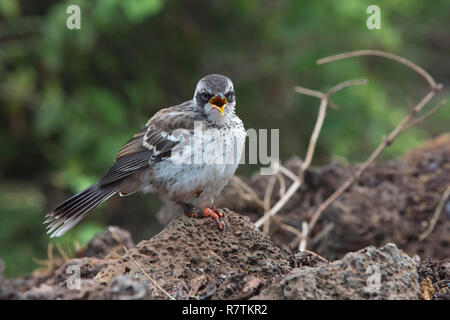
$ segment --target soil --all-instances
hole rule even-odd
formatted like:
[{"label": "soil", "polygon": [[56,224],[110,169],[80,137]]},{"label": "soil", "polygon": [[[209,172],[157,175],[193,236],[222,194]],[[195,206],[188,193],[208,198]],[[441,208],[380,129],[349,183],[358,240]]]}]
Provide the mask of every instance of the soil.
[{"label": "soil", "polygon": [[[314,209],[355,171],[358,166],[338,163],[308,170],[305,183],[277,215],[278,219],[271,222],[268,235],[255,228],[253,222],[262,215],[259,206],[235,184],[231,183],[216,202],[217,207],[230,207],[224,210],[228,230],[219,233],[212,221],[191,219],[183,216],[171,205],[163,206],[158,215],[167,225],[157,236],[134,245],[129,232],[110,226],[106,232],[98,235],[72,259],[53,259],[48,266],[22,278],[8,279],[3,277],[0,263],[0,299],[168,299],[169,295],[176,299],[450,299],[450,247],[450,200],[446,200],[433,231],[423,242],[418,239],[427,227],[445,190],[450,184],[450,133],[438,137],[399,159],[374,165],[351,187],[324,212],[308,241],[307,251],[298,253],[296,236],[280,227],[280,221],[300,231],[303,222],[308,221]],[[263,199],[269,177],[257,175],[244,181]],[[302,160],[292,159],[284,165],[294,172],[298,172]],[[271,201],[272,205],[279,199],[280,182],[276,182]],[[69,270],[79,272],[81,283],[74,282],[74,275]],[[291,183],[285,178],[286,188]]]}]

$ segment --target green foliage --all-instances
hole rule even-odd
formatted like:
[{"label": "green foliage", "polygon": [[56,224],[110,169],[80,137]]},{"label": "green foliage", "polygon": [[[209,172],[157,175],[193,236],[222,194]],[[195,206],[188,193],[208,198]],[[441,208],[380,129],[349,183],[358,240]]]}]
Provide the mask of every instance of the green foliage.
[{"label": "green foliage", "polygon": [[[340,110],[329,110],[319,141],[315,164],[325,163],[333,157],[360,162],[425,93],[427,83],[404,66],[378,58],[357,58],[317,67],[318,58],[346,51],[370,48],[388,51],[407,57],[422,66],[445,85],[450,77],[447,59],[450,52],[448,22],[450,18],[447,0],[434,1],[432,6],[423,1],[381,1],[382,30],[366,29],[366,7],[373,2],[363,0],[327,1],[260,1],[244,0],[222,1],[130,0],[75,1],[81,7],[81,30],[68,30],[66,8],[74,1],[34,1],[0,0],[0,124],[0,178],[2,182],[0,200],[0,257],[6,261],[8,275],[17,275],[36,267],[31,257],[44,258],[49,239],[43,233],[42,218],[48,210],[66,197],[94,183],[110,164],[115,153],[158,109],[190,99],[197,80],[208,73],[224,73],[234,79],[238,101],[238,112],[247,128],[280,128],[281,156],[285,159],[293,155],[304,155],[318,108],[318,100],[295,94],[292,89],[295,84],[314,89],[325,90],[344,80],[368,77],[368,87],[349,88],[332,98]],[[58,241],[83,243],[109,223],[125,223],[124,216],[136,221],[134,233],[148,236],[151,215],[160,203],[153,197],[134,197],[134,201],[122,200],[127,206],[109,202],[77,228]],[[397,156],[440,132],[448,130],[450,111],[448,107],[442,109],[426,123],[403,134],[384,154],[385,158]],[[254,170],[255,166],[243,166],[239,172],[244,175]],[[140,216],[134,208],[142,208]]]},{"label": "green foliage", "polygon": [[45,258],[46,249],[49,242],[61,244],[64,247],[72,247],[75,242],[84,245],[97,233],[103,231],[104,227],[96,222],[88,221],[81,223],[79,228],[68,234],[60,238],[50,240],[44,232],[42,225],[42,213],[46,210],[45,203],[45,195],[38,189],[30,185],[23,183],[9,183],[9,185],[0,185],[0,204],[1,220],[0,249],[1,257],[4,261],[6,265],[6,274],[10,276],[14,276],[22,274],[38,266],[35,262],[33,258]]}]

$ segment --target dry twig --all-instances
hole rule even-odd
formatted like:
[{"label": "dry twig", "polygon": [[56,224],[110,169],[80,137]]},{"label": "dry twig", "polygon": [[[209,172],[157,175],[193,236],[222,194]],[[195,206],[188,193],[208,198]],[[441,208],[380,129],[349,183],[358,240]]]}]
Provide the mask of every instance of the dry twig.
[{"label": "dry twig", "polygon": [[264,210],[264,203],[250,186],[249,186],[237,176],[233,176],[231,180],[233,182],[244,191],[246,192],[243,196],[244,198],[252,200],[260,209]]},{"label": "dry twig", "polygon": [[405,127],[404,130],[405,130],[420,123],[424,121],[436,113],[446,102],[445,98],[438,103],[431,109],[425,114],[423,115],[422,116],[410,121]]},{"label": "dry twig", "polygon": [[[279,191],[279,197],[282,197],[283,195],[286,191],[286,182],[281,172],[277,173],[279,185],[280,186]],[[280,168],[281,170],[281,167]]]},{"label": "dry twig", "polygon": [[284,222],[283,219],[278,216],[274,216],[272,220],[282,229],[296,235],[296,239],[301,237],[303,233],[294,227]]},{"label": "dry twig", "polygon": [[59,253],[65,262],[66,261],[70,259],[70,257],[69,256],[62,247],[61,244],[57,243],[56,246],[56,248]]},{"label": "dry twig", "polygon": [[307,242],[308,228],[308,223],[305,221],[303,221],[302,224],[302,231],[299,245],[299,249],[297,249],[301,252],[304,252],[306,249]]},{"label": "dry twig", "polygon": [[[275,184],[277,178],[278,172],[277,172],[271,176],[270,176],[268,184],[265,191],[264,200],[264,207],[266,213],[270,208],[270,202],[273,191]],[[270,224],[270,220],[267,220],[264,225],[262,230],[266,233],[270,232],[269,231]]]},{"label": "dry twig", "polygon": [[148,275],[148,274],[138,262],[130,255],[128,255],[129,251],[128,250],[124,245],[123,248],[130,259],[140,270],[150,282],[162,292],[171,300],[177,300],[172,296],[160,286],[158,284],[155,280]]},{"label": "dry twig", "polygon": [[359,50],[357,51],[348,52],[324,58],[317,60],[317,64],[320,65],[336,61],[354,57],[363,56],[378,56],[393,60],[405,65],[416,72],[420,74],[429,84],[431,88],[435,88],[437,85],[433,78],[421,67],[405,58],[387,52],[376,50]]},{"label": "dry twig", "polygon": [[431,234],[439,218],[441,212],[447,200],[450,195],[450,185],[449,185],[444,192],[436,208],[433,216],[429,224],[427,229],[419,236],[419,240],[422,241]]}]

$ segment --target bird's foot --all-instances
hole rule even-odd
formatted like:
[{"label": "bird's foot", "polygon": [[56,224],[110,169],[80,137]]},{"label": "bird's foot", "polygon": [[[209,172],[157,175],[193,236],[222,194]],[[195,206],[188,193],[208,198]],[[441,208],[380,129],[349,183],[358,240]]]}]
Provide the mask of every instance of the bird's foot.
[{"label": "bird's foot", "polygon": [[215,222],[217,226],[220,231],[225,231],[226,227],[224,222],[223,220],[224,214],[219,210],[214,207],[210,208],[204,208],[202,211],[203,217],[209,217]]},{"label": "bird's foot", "polygon": [[204,218],[211,218],[216,224],[219,230],[220,231],[224,231],[226,229],[225,224],[223,220],[224,215],[220,210],[215,208],[215,207],[208,208],[204,208],[203,210],[198,209],[191,205],[183,204],[182,206],[184,210],[184,214],[189,217],[201,219]]}]

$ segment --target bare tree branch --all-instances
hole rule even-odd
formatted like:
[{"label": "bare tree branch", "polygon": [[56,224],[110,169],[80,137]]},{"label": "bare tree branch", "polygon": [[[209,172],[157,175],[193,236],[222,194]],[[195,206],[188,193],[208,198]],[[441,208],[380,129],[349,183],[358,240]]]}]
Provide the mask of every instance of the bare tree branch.
[{"label": "bare tree branch", "polygon": [[420,117],[413,120],[406,124],[404,130],[405,130],[420,123],[424,121],[436,113],[446,102],[445,98],[438,103],[431,109],[425,114]]},{"label": "bare tree branch", "polygon": [[[264,208],[266,212],[270,209],[270,202],[272,194],[277,178],[278,172],[277,173],[270,176],[268,185],[267,185],[264,197]],[[270,220],[269,219],[264,223],[263,230],[265,233],[269,233],[270,224]]]},{"label": "bare tree branch", "polygon": [[298,250],[303,253],[306,249],[308,232],[308,223],[305,221],[303,221],[302,224],[302,229],[299,246]]},{"label": "bare tree branch", "polygon": [[407,59],[387,52],[376,50],[360,50],[356,51],[348,52],[324,58],[317,60],[317,64],[320,65],[327,63],[345,59],[354,57],[365,56],[377,56],[382,57],[393,60],[405,65],[422,76],[429,84],[431,88],[435,88],[439,86],[431,76],[428,72],[427,72],[421,67]]}]

